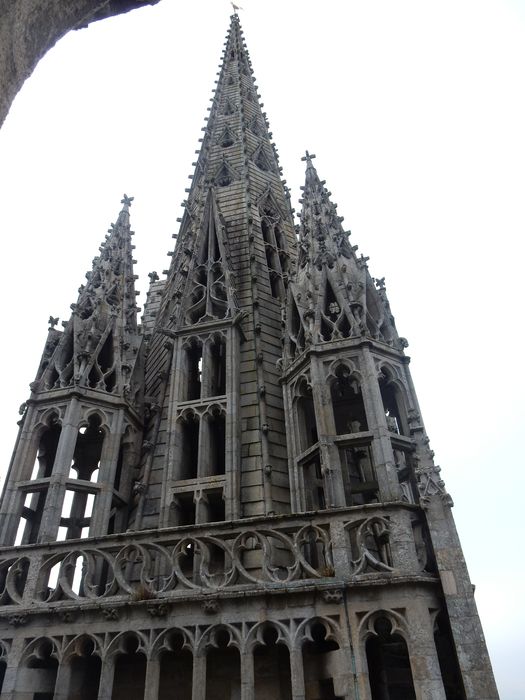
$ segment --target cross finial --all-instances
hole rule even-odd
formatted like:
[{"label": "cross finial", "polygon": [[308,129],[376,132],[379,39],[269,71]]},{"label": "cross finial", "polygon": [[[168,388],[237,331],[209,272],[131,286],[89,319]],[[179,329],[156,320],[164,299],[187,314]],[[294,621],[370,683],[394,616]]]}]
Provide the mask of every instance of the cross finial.
[{"label": "cross finial", "polygon": [[123,205],[128,207],[131,206],[132,201],[133,203],[134,197],[132,196],[130,197],[125,194],[124,193],[122,201],[121,202]]},{"label": "cross finial", "polygon": [[305,156],[301,158],[302,161],[306,161],[308,165],[309,164],[310,164],[312,160],[316,158],[316,155],[314,154],[310,154],[308,150],[306,150],[305,155]]}]

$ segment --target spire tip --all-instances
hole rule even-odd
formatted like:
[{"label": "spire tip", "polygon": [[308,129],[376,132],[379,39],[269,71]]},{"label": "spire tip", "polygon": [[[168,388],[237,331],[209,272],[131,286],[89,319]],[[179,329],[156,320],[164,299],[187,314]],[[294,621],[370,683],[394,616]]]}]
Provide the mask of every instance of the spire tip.
[{"label": "spire tip", "polygon": [[129,208],[131,205],[134,199],[133,195],[131,197],[126,194],[124,194],[122,199],[121,202],[124,206],[125,208]]},{"label": "spire tip", "polygon": [[307,167],[312,165],[312,160],[316,158],[316,154],[310,154],[308,150],[305,151],[305,156],[302,157],[301,160],[306,162],[307,163]]}]

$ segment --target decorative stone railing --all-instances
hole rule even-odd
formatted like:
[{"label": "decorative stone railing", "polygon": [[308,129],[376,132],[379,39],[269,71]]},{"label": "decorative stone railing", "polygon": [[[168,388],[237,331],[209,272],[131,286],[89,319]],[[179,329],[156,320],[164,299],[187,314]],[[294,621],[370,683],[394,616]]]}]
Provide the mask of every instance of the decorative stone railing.
[{"label": "decorative stone railing", "polygon": [[413,530],[418,520],[418,508],[404,504],[390,504],[385,506],[374,505],[323,512],[304,516],[280,516],[151,531],[131,532],[105,537],[0,549],[0,609],[36,608],[55,604],[157,599],[251,589],[291,587],[309,581],[364,581],[372,575],[421,575],[422,565],[413,544]]}]

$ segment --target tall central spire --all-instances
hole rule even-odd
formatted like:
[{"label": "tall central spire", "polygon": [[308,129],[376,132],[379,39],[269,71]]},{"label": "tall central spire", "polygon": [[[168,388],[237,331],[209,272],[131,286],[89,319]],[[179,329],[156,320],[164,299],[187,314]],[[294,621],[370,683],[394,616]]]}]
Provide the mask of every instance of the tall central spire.
[{"label": "tall central spire", "polygon": [[[277,153],[268,130],[269,124],[261,105],[238,17],[234,13],[227,36],[223,56],[206,126],[187,199],[183,202],[184,212],[168,280],[171,287],[175,277],[182,275],[192,279],[188,272],[192,257],[211,260],[212,251],[205,252],[203,240],[196,244],[199,229],[208,226],[207,234],[217,237],[217,245],[228,259],[223,261],[223,279],[217,289],[232,313],[243,305],[234,294],[243,282],[237,277],[247,270],[247,256],[263,252],[270,272],[269,278],[270,288],[281,301],[284,297],[284,275],[288,272],[290,255],[294,254],[295,244],[288,192],[281,181]],[[270,217],[278,218],[286,224],[277,241],[268,233],[254,230],[265,207]],[[195,314],[186,315],[177,307],[172,321],[180,325],[195,320]],[[175,281],[177,299],[181,280]],[[233,250],[240,240],[243,250]],[[195,298],[197,292],[191,297],[190,304]]]},{"label": "tall central spire", "polygon": [[[151,494],[156,473],[163,479],[162,498],[145,506],[143,512],[151,511],[151,525],[155,524],[159,508],[161,524],[209,521],[223,507],[225,519],[287,511],[290,500],[282,396],[278,363],[282,355],[282,325],[289,276],[295,260],[296,242],[288,191],[281,180],[277,153],[263,112],[238,16],[233,14],[198,156],[184,207],[178,239],[163,288],[150,345],[148,367],[165,367],[163,378],[152,380],[147,392],[168,412],[170,430],[166,436],[166,454],[153,456],[145,473],[151,476]],[[149,297],[160,291],[158,282]]]}]

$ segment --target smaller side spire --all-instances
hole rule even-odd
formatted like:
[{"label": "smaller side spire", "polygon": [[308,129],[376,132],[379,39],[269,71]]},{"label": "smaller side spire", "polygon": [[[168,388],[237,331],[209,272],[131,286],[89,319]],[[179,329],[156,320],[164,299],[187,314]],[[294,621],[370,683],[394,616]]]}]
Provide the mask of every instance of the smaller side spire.
[{"label": "smaller side spire", "polygon": [[131,380],[139,352],[141,338],[137,324],[137,308],[131,237],[133,233],[130,226],[130,207],[134,199],[125,194],[121,200],[122,208],[115,223],[111,224],[105,239],[99,248],[99,255],[94,258],[91,271],[86,274],[86,283],[80,286],[77,302],[71,305],[72,313],[69,322],[63,323],[64,332],[54,329],[55,319],[50,318],[51,328],[36,382],[32,384],[33,392],[67,388],[75,385],[129,396],[131,389]]},{"label": "smaller side spire", "polygon": [[350,232],[343,229],[343,217],[339,216],[336,204],[332,202],[331,195],[318,175],[312,160],[317,156],[307,151],[302,159],[306,164],[305,182],[301,204],[299,235],[299,254],[296,274],[290,286],[288,305],[289,354],[291,359],[311,344],[348,338],[368,336],[391,345],[399,345],[397,334],[382,282],[376,286],[368,271],[367,257],[357,255],[357,246],[351,246],[349,239]]}]

